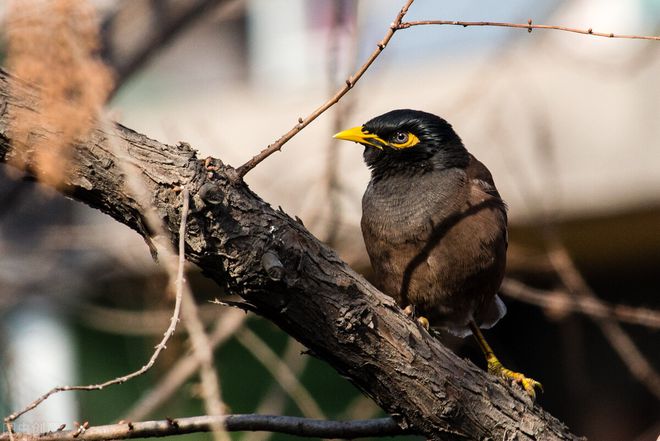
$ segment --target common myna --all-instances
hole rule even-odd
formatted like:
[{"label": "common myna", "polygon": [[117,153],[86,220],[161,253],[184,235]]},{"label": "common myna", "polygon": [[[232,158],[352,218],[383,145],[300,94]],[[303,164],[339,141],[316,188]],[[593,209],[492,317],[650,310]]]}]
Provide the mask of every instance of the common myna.
[{"label": "common myna", "polygon": [[482,335],[480,328],[491,328],[507,311],[497,294],[504,275],[507,244],[507,220],[506,207],[497,190],[489,170],[468,152],[450,124],[436,115],[416,110],[394,110],[372,119],[363,125],[337,133],[334,138],[360,143],[365,146],[363,158],[371,171],[371,179],[363,197],[361,226],[366,247],[380,288],[409,313],[414,313],[425,327],[443,328],[458,336],[474,335],[486,357],[490,372],[521,384],[533,399],[536,387],[542,390],[539,382],[503,367]]}]

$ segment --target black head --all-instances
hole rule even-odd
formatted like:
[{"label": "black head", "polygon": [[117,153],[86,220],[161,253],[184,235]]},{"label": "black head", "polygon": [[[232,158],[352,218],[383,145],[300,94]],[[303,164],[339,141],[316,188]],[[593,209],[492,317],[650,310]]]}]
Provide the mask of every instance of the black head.
[{"label": "black head", "polygon": [[364,159],[374,175],[402,172],[414,173],[458,167],[463,168],[469,164],[469,155],[462,142],[449,123],[437,116],[426,112],[407,109],[400,109],[391,111],[370,120],[362,126],[337,133],[336,138],[357,142],[365,146]]}]

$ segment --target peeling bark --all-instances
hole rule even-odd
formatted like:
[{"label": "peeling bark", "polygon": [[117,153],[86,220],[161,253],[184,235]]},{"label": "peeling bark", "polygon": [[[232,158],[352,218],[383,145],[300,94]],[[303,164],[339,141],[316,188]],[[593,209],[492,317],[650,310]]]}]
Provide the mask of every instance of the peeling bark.
[{"label": "peeling bark", "polygon": [[[434,440],[468,439],[473,440],[577,440],[562,423],[532,403],[520,389],[509,386],[453,353],[403,314],[393,300],[378,291],[296,221],[280,210],[273,209],[237,178],[234,169],[215,160],[216,171],[210,173],[191,147],[184,143],[173,146],[165,145],[117,124],[112,148],[108,141],[109,135],[97,129],[88,140],[75,146],[72,157],[72,169],[59,191],[106,213],[134,229],[148,240],[148,233],[140,205],[128,195],[123,182],[127,180],[119,161],[127,161],[138,170],[151,197],[150,201],[173,241],[177,240],[181,201],[177,188],[184,185],[190,190],[191,204],[186,237],[186,258],[200,267],[204,274],[229,291],[241,296],[249,309],[269,319],[310,349],[312,354],[327,362],[385,409],[402,427]],[[7,95],[9,75],[0,70],[0,157],[5,163],[14,155],[30,158],[30,145],[14,149],[7,135],[12,106],[30,106]],[[32,169],[40,167],[27,161]]]}]

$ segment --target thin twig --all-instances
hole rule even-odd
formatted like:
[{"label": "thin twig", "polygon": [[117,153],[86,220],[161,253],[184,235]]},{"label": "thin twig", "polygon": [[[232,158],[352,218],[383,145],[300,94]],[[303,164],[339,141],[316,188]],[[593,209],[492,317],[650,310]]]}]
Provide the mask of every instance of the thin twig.
[{"label": "thin twig", "polygon": [[403,22],[398,25],[398,29],[405,29],[416,26],[433,25],[447,25],[468,27],[469,26],[504,27],[513,28],[526,29],[530,32],[534,29],[556,30],[561,31],[609,38],[628,39],[651,40],[660,41],[660,36],[652,36],[632,35],[597,32],[590,28],[586,30],[553,25],[533,24],[531,18],[527,23],[523,24],[515,23],[482,21],[478,22],[466,21],[440,20],[427,20]]},{"label": "thin twig", "polygon": [[[124,419],[131,421],[143,419],[153,412],[178,391],[181,386],[193,375],[197,372],[200,366],[200,360],[188,352],[181,357],[153,388],[146,392],[132,408],[125,413]],[[216,322],[216,326],[209,336],[211,347],[214,349],[220,346],[230,338],[241,326],[248,316],[243,312],[236,309],[225,309]]]},{"label": "thin twig", "polygon": [[[178,270],[170,265],[164,265],[170,277],[170,286],[175,286],[175,303],[174,310],[167,330],[148,362],[138,370],[126,375],[98,384],[79,386],[57,386],[33,401],[24,408],[11,414],[4,418],[5,424],[11,434],[12,422],[22,415],[34,409],[51,396],[60,392],[77,390],[82,391],[100,390],[109,386],[123,383],[142,374],[151,368],[162,350],[166,348],[166,343],[174,332],[179,319],[184,289],[183,268],[183,262],[185,262],[185,252],[180,252]],[[149,228],[153,231],[159,232],[165,237],[164,229],[155,211],[149,204],[144,186],[139,177],[139,172],[129,161],[125,160],[119,163],[126,176],[126,186],[143,207],[142,215]],[[104,115],[100,115],[101,125],[108,136],[110,146],[114,151],[118,151],[115,141],[115,127]],[[182,218],[180,227],[180,246],[185,246],[181,242],[185,236],[185,222],[188,210],[188,204],[187,193],[185,188],[183,194]],[[156,247],[152,243],[150,247]]]},{"label": "thin twig", "polygon": [[257,335],[248,328],[242,328],[235,336],[238,342],[254,355],[271,374],[277,381],[282,388],[292,399],[305,416],[313,418],[325,418],[324,414],[317,403],[305,387],[275,352]]},{"label": "thin twig", "polygon": [[281,149],[283,145],[318,117],[335,104],[350,90],[351,90],[385,48],[399,27],[403,19],[414,0],[407,0],[405,4],[394,19],[383,39],[378,43],[376,48],[371,54],[364,64],[351,76],[345,82],[344,86],[337,91],[332,97],[305,118],[299,118],[298,122],[295,126],[273,143],[268,146],[244,164],[238,168],[236,172],[239,178],[243,177],[257,165],[269,156]]},{"label": "thin twig", "polygon": [[[48,432],[43,434],[15,433],[13,435],[16,441],[103,441],[107,440],[158,437],[211,431],[214,424],[220,425],[227,431],[269,431],[307,437],[340,438],[350,439],[362,437],[379,437],[399,435],[411,432],[400,428],[392,418],[340,421],[312,419],[296,417],[248,414],[221,416],[202,416],[139,422],[122,422],[118,424],[90,427],[81,433],[77,430]],[[0,437],[0,441],[10,441],[11,434],[3,433]]]},{"label": "thin twig", "polygon": [[60,392],[69,391],[82,391],[101,390],[109,386],[123,383],[144,373],[153,366],[161,351],[166,348],[166,343],[173,334],[179,320],[182,298],[179,291],[177,291],[173,313],[170,319],[170,323],[162,339],[159,344],[155,346],[155,350],[147,363],[139,369],[131,373],[102,383],[90,385],[70,386],[57,386],[33,401],[24,408],[11,414],[4,418],[5,423],[9,429],[12,422],[22,415],[30,411],[35,408],[51,396]]},{"label": "thin twig", "polygon": [[502,293],[511,298],[541,307],[556,314],[565,314],[571,312],[577,312],[597,318],[612,319],[622,322],[648,327],[654,329],[660,329],[660,312],[652,309],[631,307],[626,305],[612,305],[596,298],[572,296],[565,291],[552,291],[536,289],[517,280],[507,278],[503,282],[501,287]]}]

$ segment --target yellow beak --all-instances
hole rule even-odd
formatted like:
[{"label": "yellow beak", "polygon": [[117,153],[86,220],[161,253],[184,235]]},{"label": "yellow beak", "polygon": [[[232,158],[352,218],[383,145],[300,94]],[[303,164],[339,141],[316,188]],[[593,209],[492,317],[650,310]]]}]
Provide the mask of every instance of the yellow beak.
[{"label": "yellow beak", "polygon": [[370,145],[382,149],[382,145],[386,143],[376,135],[364,132],[362,126],[358,126],[340,132],[334,135],[333,138],[343,140],[351,141],[366,145]]}]

